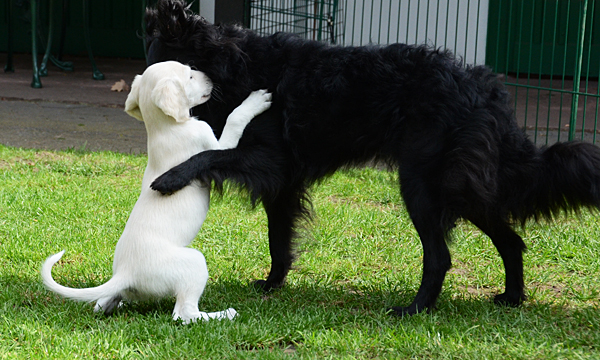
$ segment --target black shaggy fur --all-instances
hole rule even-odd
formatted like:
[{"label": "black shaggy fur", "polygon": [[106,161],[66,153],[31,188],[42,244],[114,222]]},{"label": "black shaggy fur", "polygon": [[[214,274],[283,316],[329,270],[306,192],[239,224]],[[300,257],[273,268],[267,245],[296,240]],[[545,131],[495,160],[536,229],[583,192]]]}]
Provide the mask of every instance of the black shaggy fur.
[{"label": "black shaggy fur", "polygon": [[392,308],[397,315],[412,314],[434,307],[451,262],[447,244],[449,233],[458,218],[468,219],[490,237],[502,257],[506,272],[506,291],[495,298],[498,303],[518,305],[524,298],[522,253],[526,245],[512,229],[514,223],[524,223],[527,219],[550,218],[563,211],[600,207],[600,149],[585,143],[558,143],[546,149],[537,149],[517,126],[505,88],[486,67],[465,67],[449,53],[424,46],[396,44],[388,46],[336,47],[280,33],[265,38],[237,26],[215,26],[188,12],[184,2],[177,0],[160,0],[156,10],[147,11],[149,64],[170,59],[190,64],[207,74],[213,81],[217,90],[207,105],[194,110],[220,135],[228,113],[253,90],[266,88],[273,93],[273,107],[249,123],[237,148],[223,151],[204,151],[159,177],[151,186],[164,194],[183,188],[194,179],[221,184],[226,178],[245,186],[256,200],[261,200],[267,213],[272,267],[267,280],[256,282],[266,290],[282,287],[293,260],[292,245],[297,218],[307,214],[307,190],[310,185],[342,167],[360,164],[375,158],[393,164],[399,171],[401,193],[421,240],[424,252],[422,281],[414,301],[407,307]]}]

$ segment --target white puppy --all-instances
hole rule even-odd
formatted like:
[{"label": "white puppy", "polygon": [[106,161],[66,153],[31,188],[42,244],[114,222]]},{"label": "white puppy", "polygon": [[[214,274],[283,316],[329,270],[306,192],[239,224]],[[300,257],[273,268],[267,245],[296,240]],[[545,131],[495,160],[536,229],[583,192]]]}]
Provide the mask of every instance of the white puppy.
[{"label": "white puppy", "polygon": [[187,247],[194,239],[206,217],[209,206],[210,188],[197,182],[170,196],[163,196],[149,187],[152,181],[161,174],[199,152],[208,149],[223,149],[235,147],[246,125],[257,115],[269,108],[271,95],[263,91],[255,91],[229,115],[221,138],[217,141],[210,126],[205,122],[190,118],[190,108],[208,101],[212,90],[212,81],[203,74],[177,62],[170,61],[152,65],[141,75],[136,76],[125,105],[125,112],[145,123],[148,137],[148,163],[143,177],[141,194],[132,211],[123,233],[116,246],[113,265],[113,277],[105,284],[92,288],[76,289],[63,286],[55,282],[51,274],[51,267],[64,255],[64,250],[48,258],[43,265],[41,273],[46,287],[64,297],[87,302],[96,302],[95,311],[103,311],[107,314],[112,313],[122,300],[145,300],[151,297],[176,296],[176,302],[173,313],[173,319],[181,319],[185,324],[198,319],[221,318],[233,318],[236,314],[234,309],[213,313],[199,312],[198,303],[209,277],[204,255],[197,250]]}]

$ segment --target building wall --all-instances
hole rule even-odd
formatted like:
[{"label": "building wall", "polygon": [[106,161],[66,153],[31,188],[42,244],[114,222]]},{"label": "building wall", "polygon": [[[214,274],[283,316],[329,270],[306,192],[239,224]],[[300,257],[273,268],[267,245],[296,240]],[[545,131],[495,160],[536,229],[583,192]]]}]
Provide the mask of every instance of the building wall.
[{"label": "building wall", "polygon": [[384,44],[397,42],[421,44],[425,43],[438,47],[445,47],[464,59],[466,63],[484,64],[487,32],[489,0],[411,0],[407,1],[397,0],[343,0],[339,2],[344,6],[344,27],[343,44],[348,45]]},{"label": "building wall", "polygon": [[446,47],[469,63],[483,64],[485,61],[489,0],[278,0],[259,0],[250,2],[250,27],[265,35],[280,31],[292,32],[309,39],[318,40],[344,45],[356,45],[400,43],[421,44],[426,43],[436,47]]}]

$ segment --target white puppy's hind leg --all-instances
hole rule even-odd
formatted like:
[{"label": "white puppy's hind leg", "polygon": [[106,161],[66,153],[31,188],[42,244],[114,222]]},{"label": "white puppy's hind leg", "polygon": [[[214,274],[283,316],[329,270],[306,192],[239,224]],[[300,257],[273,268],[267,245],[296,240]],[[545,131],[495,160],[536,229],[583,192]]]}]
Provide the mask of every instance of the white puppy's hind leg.
[{"label": "white puppy's hind leg", "polygon": [[175,287],[176,302],[173,313],[173,320],[181,319],[185,325],[194,322],[198,319],[203,317],[198,308],[198,302],[205,288],[208,278],[208,272],[205,259],[202,253],[194,249],[188,248],[182,248],[174,257],[172,261],[180,269],[173,269],[174,273],[179,274],[180,278],[174,279]]},{"label": "white puppy's hind leg", "polygon": [[200,298],[205,288],[209,276],[205,259],[202,253],[194,249],[184,248],[177,252],[177,266],[181,268],[180,274],[186,274],[185,278],[176,279],[176,302],[173,313],[173,320],[181,319],[184,324],[201,320],[207,321],[211,319],[233,319],[237,314],[236,310],[232,308],[223,311],[207,313],[199,311],[198,304]]},{"label": "white puppy's hind leg", "polygon": [[203,313],[199,311],[197,302],[199,300],[194,301],[186,300],[180,300],[178,297],[173,313],[173,320],[182,320],[183,324],[188,324],[191,322],[195,322],[199,319],[204,319]]},{"label": "white puppy's hind leg", "polygon": [[105,315],[111,315],[116,309],[122,305],[122,298],[121,294],[116,296],[108,297],[99,299],[96,303],[94,308],[94,312],[98,312],[103,311]]}]

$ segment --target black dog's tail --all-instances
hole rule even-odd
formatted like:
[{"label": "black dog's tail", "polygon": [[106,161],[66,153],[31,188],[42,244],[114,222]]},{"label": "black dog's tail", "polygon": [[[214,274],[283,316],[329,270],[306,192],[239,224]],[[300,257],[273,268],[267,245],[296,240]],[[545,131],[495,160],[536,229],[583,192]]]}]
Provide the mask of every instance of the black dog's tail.
[{"label": "black dog's tail", "polygon": [[523,223],[528,219],[533,218],[537,221],[541,218],[551,219],[556,215],[562,212],[576,212],[581,208],[588,208],[594,210],[600,210],[600,148],[592,144],[579,142],[556,143],[548,148],[542,148],[538,154],[536,170],[531,182],[527,184],[515,185],[515,188],[525,189],[525,194],[513,194],[522,199],[519,203],[523,206],[519,209],[514,208],[510,210],[513,219]]}]

